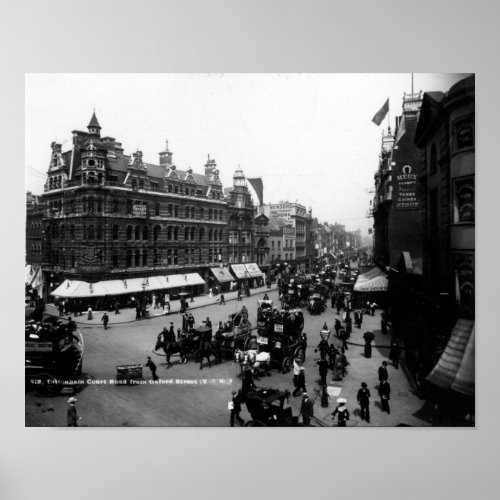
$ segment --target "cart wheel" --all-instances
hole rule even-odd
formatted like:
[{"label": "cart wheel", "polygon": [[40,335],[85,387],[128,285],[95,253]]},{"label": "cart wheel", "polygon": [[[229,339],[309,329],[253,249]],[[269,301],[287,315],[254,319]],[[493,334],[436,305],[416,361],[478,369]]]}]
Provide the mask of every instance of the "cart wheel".
[{"label": "cart wheel", "polygon": [[40,382],[35,385],[37,394],[44,396],[51,397],[56,396],[62,389],[62,385],[50,382],[55,378],[51,375],[46,373],[40,373],[35,378]]},{"label": "cart wheel", "polygon": [[287,357],[283,360],[282,365],[282,373],[285,374],[289,372],[292,369],[293,365],[293,361],[291,357]]},{"label": "cart wheel", "polygon": [[250,420],[244,424],[244,427],[266,427],[266,426],[263,422],[256,420]]}]

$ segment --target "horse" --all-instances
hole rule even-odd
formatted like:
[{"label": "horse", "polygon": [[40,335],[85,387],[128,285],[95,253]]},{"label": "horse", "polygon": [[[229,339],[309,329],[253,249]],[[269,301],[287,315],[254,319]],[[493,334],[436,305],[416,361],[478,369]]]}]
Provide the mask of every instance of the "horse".
[{"label": "horse", "polygon": [[211,365],[210,355],[214,356],[216,364],[221,362],[220,349],[218,344],[214,341],[202,341],[199,348],[196,352],[196,355],[200,357],[200,370],[204,369],[203,368],[203,359],[206,358],[208,362],[210,369]]},{"label": "horse", "polygon": [[187,363],[187,358],[185,354],[184,345],[183,341],[171,342],[166,342],[161,339],[161,337],[158,337],[154,351],[158,351],[161,347],[165,353],[167,363],[167,367],[171,365],[170,358],[172,354],[179,354],[181,359],[181,363]]},{"label": "horse", "polygon": [[250,366],[255,374],[255,378],[258,379],[259,377],[259,372],[260,368],[263,368],[265,372],[265,375],[270,375],[269,371],[270,371],[271,356],[269,352],[258,352],[254,350],[243,351],[237,348],[234,354],[235,362],[241,363],[240,364],[241,371],[243,375],[243,370],[245,366]]}]

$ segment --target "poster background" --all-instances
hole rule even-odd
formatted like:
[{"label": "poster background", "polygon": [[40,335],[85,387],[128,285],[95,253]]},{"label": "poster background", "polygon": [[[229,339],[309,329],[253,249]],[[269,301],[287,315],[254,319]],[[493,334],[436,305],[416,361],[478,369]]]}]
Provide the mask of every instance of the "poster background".
[{"label": "poster background", "polygon": [[[0,34],[2,117],[0,121],[3,160],[2,205],[3,223],[1,308],[2,313],[0,457],[0,497],[10,500],[24,499],[155,498],[166,496],[174,498],[330,498],[342,495],[351,498],[496,498],[500,484],[497,364],[500,341],[494,293],[498,282],[498,228],[495,194],[499,179],[496,156],[499,76],[496,61],[500,37],[496,24],[500,13],[498,3],[449,0],[408,3],[392,0],[353,2],[326,0],[233,0],[131,1],[42,2],[23,0],[3,3],[3,25]],[[400,72],[406,71],[448,72],[475,71],[477,87],[476,188],[477,262],[477,429],[330,429],[275,430],[185,429],[24,429],[22,272],[24,265],[24,224],[23,131],[24,73],[31,72]]]}]

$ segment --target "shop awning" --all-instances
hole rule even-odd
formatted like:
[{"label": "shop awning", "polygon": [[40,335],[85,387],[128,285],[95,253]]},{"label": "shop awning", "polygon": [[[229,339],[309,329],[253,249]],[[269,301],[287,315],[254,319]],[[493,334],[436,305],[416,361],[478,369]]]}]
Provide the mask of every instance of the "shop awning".
[{"label": "shop awning", "polygon": [[213,275],[217,280],[220,283],[228,282],[234,280],[233,276],[230,272],[228,268],[224,267],[221,268],[217,267],[213,267],[215,268],[210,268],[210,270]]},{"label": "shop awning", "polygon": [[203,285],[206,283],[198,273],[187,273],[185,274],[166,275],[152,276],[147,278],[134,278],[122,280],[114,280],[100,281],[96,283],[91,283],[75,280],[66,280],[55,290],[50,294],[54,296],[69,298],[79,298],[96,296],[119,295],[133,293],[146,292],[190,286]]},{"label": "shop awning", "polygon": [[427,381],[435,385],[444,389],[452,389],[467,395],[473,395],[475,391],[475,360],[474,362],[475,347],[474,321],[460,318],[457,322],[453,330],[447,345],[439,360],[431,372],[427,377]]},{"label": "shop awning", "polygon": [[376,267],[367,272],[359,275],[356,282],[354,286],[354,291],[359,292],[376,292],[387,291],[388,283],[388,274],[380,268]]},{"label": "shop awning", "polygon": [[231,268],[235,276],[239,279],[244,279],[250,277],[248,272],[244,264],[233,264],[232,263]]},{"label": "shop awning", "polygon": [[251,277],[253,278],[262,277],[263,275],[262,271],[259,268],[256,263],[248,263],[250,264],[245,264],[246,269]]}]

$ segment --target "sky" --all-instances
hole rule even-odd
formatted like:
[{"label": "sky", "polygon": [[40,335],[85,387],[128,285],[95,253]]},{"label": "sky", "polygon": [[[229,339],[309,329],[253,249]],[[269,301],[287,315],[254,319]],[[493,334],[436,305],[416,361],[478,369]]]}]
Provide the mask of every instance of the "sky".
[{"label": "sky", "polygon": [[[173,154],[173,162],[181,171],[191,167],[195,172],[203,173],[207,155],[216,160],[224,187],[231,187],[234,171],[240,166],[247,177],[263,177],[265,203],[300,202],[321,222],[345,224],[347,230],[361,229],[364,236],[374,220],[366,218],[380,151],[382,134],[401,112],[403,94],[411,92],[411,74],[358,74],[27,74],[25,83],[25,189],[37,194],[42,193],[50,158],[52,141],[62,142],[64,151],[71,149],[72,130],[85,130],[94,109],[102,128],[101,135],[113,137],[123,145],[126,155],[141,149],[145,162],[158,163],[158,153],[164,149],[166,139]],[[417,74],[413,77],[414,91],[446,91],[466,74]],[[390,101],[390,114],[378,128],[371,119],[388,97]]]}]

